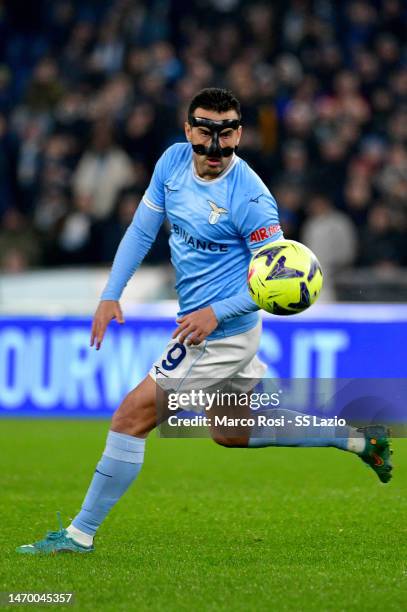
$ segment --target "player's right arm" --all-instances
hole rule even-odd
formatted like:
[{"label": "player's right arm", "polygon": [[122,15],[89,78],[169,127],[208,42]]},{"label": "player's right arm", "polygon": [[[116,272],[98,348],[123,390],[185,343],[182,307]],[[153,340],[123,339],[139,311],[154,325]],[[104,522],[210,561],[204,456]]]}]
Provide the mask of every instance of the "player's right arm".
[{"label": "player's right arm", "polygon": [[121,241],[115,256],[108,282],[102,294],[100,302],[93,319],[91,334],[90,345],[99,350],[107,327],[110,321],[114,319],[120,323],[124,322],[119,300],[126,285],[137,269],[153,244],[165,216],[165,205],[164,184],[166,169],[166,152],[156,164],[150,184],[143,197],[130,225]]},{"label": "player's right arm", "polygon": [[110,321],[114,319],[121,324],[125,323],[119,301],[113,300],[102,300],[99,304],[95,313],[92,324],[90,344],[92,348],[96,342],[96,350],[99,350],[106,329]]}]

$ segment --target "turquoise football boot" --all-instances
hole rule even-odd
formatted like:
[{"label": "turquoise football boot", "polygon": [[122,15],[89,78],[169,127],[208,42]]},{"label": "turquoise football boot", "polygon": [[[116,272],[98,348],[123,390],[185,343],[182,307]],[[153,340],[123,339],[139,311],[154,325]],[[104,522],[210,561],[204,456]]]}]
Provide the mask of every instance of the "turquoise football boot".
[{"label": "turquoise football boot", "polygon": [[364,462],[374,470],[381,482],[386,483],[390,481],[392,477],[392,470],[393,468],[391,460],[392,450],[390,444],[390,430],[381,425],[371,426],[357,429],[364,434],[366,443],[365,450],[359,456]]},{"label": "turquoise football boot", "polygon": [[33,555],[38,554],[45,554],[50,555],[60,553],[72,552],[79,553],[89,553],[94,551],[94,546],[86,547],[79,544],[70,537],[68,535],[62,524],[60,513],[58,511],[57,515],[60,528],[58,531],[52,532],[48,532],[45,538],[32,544],[23,545],[16,548],[16,552],[22,554],[29,554]]}]

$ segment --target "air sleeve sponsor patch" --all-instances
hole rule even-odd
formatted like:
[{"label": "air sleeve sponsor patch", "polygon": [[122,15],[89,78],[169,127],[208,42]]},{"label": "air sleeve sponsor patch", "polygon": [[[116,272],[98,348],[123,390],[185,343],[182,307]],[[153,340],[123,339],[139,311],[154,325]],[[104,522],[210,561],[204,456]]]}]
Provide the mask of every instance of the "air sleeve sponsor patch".
[{"label": "air sleeve sponsor patch", "polygon": [[262,227],[250,233],[250,243],[255,243],[260,242],[266,239],[271,237],[282,230],[279,224],[273,224],[269,226]]}]

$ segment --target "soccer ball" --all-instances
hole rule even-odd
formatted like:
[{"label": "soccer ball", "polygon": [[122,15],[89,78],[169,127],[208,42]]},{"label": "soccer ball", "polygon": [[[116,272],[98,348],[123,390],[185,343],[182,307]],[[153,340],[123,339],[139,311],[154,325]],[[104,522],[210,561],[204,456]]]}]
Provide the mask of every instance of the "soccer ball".
[{"label": "soccer ball", "polygon": [[280,240],[264,246],[258,250],[251,260],[248,273],[248,288],[253,299],[259,307],[270,313],[280,315],[292,315],[303,311],[311,306],[316,300],[321,290],[323,283],[323,277],[321,267],[318,260],[311,250],[302,244],[293,240]]}]

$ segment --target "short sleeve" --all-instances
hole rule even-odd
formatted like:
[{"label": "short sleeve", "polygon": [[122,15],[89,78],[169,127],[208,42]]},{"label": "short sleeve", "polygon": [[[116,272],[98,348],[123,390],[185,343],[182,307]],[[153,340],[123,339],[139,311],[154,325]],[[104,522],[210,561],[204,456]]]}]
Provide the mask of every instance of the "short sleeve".
[{"label": "short sleeve", "polygon": [[244,239],[249,250],[253,252],[268,242],[283,238],[283,233],[281,229],[279,221],[278,208],[276,201],[267,188],[257,175],[254,175],[256,180],[253,180],[253,174],[249,183],[248,187],[241,189],[242,195],[239,199],[239,204],[235,213],[235,224],[239,232]]},{"label": "short sleeve", "polygon": [[165,189],[164,184],[168,174],[169,150],[167,149],[157,162],[148,187],[143,197],[143,200],[146,205],[157,212],[165,212]]}]

